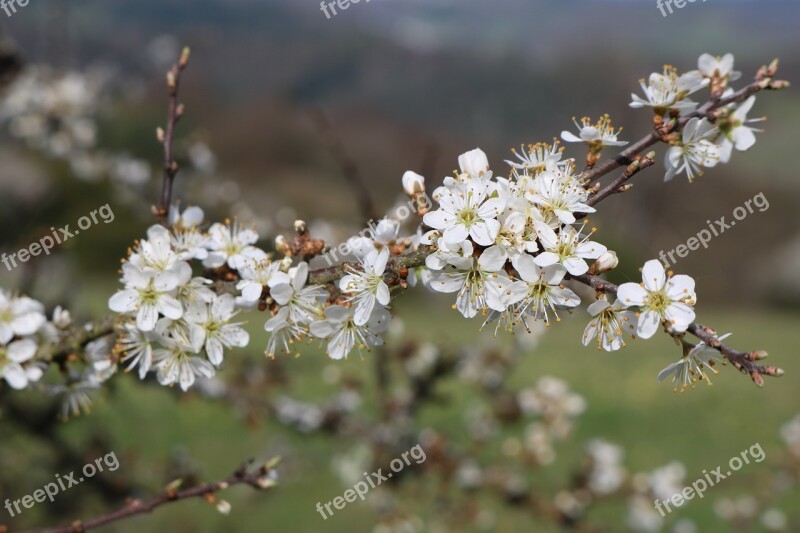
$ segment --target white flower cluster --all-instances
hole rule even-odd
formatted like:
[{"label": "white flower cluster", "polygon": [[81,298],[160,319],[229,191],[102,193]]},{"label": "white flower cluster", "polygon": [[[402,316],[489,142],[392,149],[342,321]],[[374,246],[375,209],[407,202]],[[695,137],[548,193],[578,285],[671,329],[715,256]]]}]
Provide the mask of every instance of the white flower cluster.
[{"label": "white flower cluster", "polygon": [[[46,318],[44,304],[28,297],[14,295],[0,289],[0,381],[15,389],[20,390],[41,382],[49,364],[53,362],[55,357],[64,355],[63,348],[81,329],[74,330],[70,313],[60,307],[54,308],[51,321]],[[70,413],[78,414],[81,410],[88,410],[91,405],[91,393],[115,372],[116,367],[111,356],[113,337],[107,335],[85,344],[85,365],[76,367],[69,358],[58,361],[64,382],[57,384],[42,384],[42,388],[47,394],[63,395],[62,414],[65,418]],[[92,324],[87,324],[86,331],[92,331]]]},{"label": "white flower cluster", "polygon": [[247,346],[250,335],[232,319],[236,316],[235,299],[231,294],[218,295],[208,287],[212,281],[194,275],[189,260],[202,260],[206,265],[241,264],[246,258],[259,256],[251,245],[258,237],[250,229],[241,230],[236,224],[214,224],[206,234],[200,229],[204,216],[201,209],[194,207],[180,213],[174,208],[170,214],[171,230],[155,225],[148,230],[147,239],[140,241],[122,268],[122,283],[126,287],[109,298],[109,308],[125,317],[116,349],[129,370],[138,366],[139,377],[143,379],[151,369],[156,370],[159,383],[166,385],[179,384],[184,391],[192,386],[198,376],[210,378],[222,363],[224,348]]},{"label": "white flower cluster", "polygon": [[[754,95],[741,103],[732,103],[722,108],[714,122],[704,117],[691,117],[675,140],[671,141],[672,145],[664,159],[666,168],[665,181],[670,181],[676,174],[685,173],[690,182],[703,173],[702,169],[729,162],[734,148],[739,151],[746,151],[756,143],[755,129],[747,125],[764,119],[747,119],[756,100]],[[641,84],[645,98],[632,94],[631,108],[652,107],[658,115],[665,116],[674,112],[681,116],[688,116],[698,109],[698,104],[687,97],[706,87],[722,89],[722,99],[734,93],[727,83],[739,79],[741,73],[733,70],[734,57],[731,53],[721,57],[704,54],[698,59],[698,69],[679,76],[673,67],[665,67],[663,74],[653,73],[647,81],[642,80]]]},{"label": "white flower cluster", "polygon": [[[524,163],[515,165],[510,178],[493,178],[486,155],[478,148],[459,157],[460,173],[445,179],[444,185],[435,190],[433,196],[440,208],[424,215],[424,224],[434,229],[424,234],[420,242],[436,246],[436,251],[427,258],[426,266],[434,272],[428,285],[435,291],[457,294],[455,308],[468,319],[482,312],[491,311],[487,321],[494,321],[510,330],[517,323],[527,324],[528,319],[550,321],[551,315],[558,319],[558,309],[575,308],[581,300],[561,283],[567,274],[580,275],[590,270],[586,260],[596,260],[608,251],[605,247],[592,241],[571,225],[576,222],[575,214],[595,212],[586,203],[589,193],[575,173],[573,160],[561,160],[561,151],[555,146],[539,144],[517,157]],[[510,278],[507,267],[510,263],[519,275],[517,279]]]},{"label": "white flower cluster", "polygon": [[9,386],[15,389],[24,389],[31,383],[39,380],[43,373],[42,366],[36,363],[34,358],[38,348],[38,341],[35,336],[43,327],[47,321],[44,312],[44,306],[39,302],[27,297],[12,296],[0,288],[0,379],[4,379]]},{"label": "white flower cluster", "polygon": [[[331,359],[345,359],[352,351],[381,345],[389,324],[392,289],[421,283],[433,291],[456,294],[454,308],[468,319],[480,314],[498,330],[530,329],[537,320],[547,325],[582,303],[578,295],[564,285],[566,279],[609,271],[617,266],[617,255],[593,239],[596,230],[581,220],[595,211],[589,198],[595,190],[584,172],[577,172],[574,159],[565,158],[558,141],[530,145],[517,152],[508,178],[493,174],[486,154],[478,148],[459,156],[459,169],[432,192],[437,209],[418,211],[424,218],[415,235],[400,236],[400,222],[383,219],[369,235],[351,238],[347,243],[358,262],[341,266],[344,275],[333,285],[315,283],[306,261],[295,261],[306,224],[298,224],[298,237],[293,242],[279,235],[275,246],[285,257],[276,259],[256,247],[257,232],[227,221],[202,231],[203,212],[194,207],[181,214],[172,210],[169,229],[154,225],[123,267],[124,289],[110,298],[110,308],[126,316],[120,347],[129,368],[137,366],[143,378],[152,367],[163,384],[179,383],[186,390],[198,375],[210,377],[223,361],[223,348],[247,345],[248,334],[232,321],[237,307],[269,310],[267,356],[294,351],[294,346],[311,335],[324,341]],[[691,179],[700,167],[727,160],[732,148],[747,149],[755,138],[746,124],[752,98],[739,105],[730,103],[710,119],[696,117],[679,122],[699,108],[687,97],[709,85],[719,99],[728,94],[727,82],[736,79],[732,55],[716,59],[706,54],[700,58],[699,69],[679,76],[671,66],[642,83],[645,98],[634,96],[633,107],[653,107],[657,125],[673,119],[684,130],[667,138],[672,144],[666,161],[673,174],[686,170]],[[613,351],[625,347],[624,334],[650,339],[661,326],[670,334],[683,334],[694,320],[694,280],[688,276],[668,274],[657,260],[644,264],[642,284],[623,283],[614,303],[601,299],[588,306],[592,318],[583,335],[584,345],[597,338],[598,348]],[[588,145],[587,166],[595,165],[603,148],[626,145],[606,114],[595,123],[586,118],[576,122],[579,133],[562,132],[563,141]],[[719,358],[700,344],[688,356],[664,370],[658,379],[672,375],[677,388],[705,378]],[[194,276],[189,261],[195,259],[214,272],[214,278],[236,282],[237,295],[219,295],[209,288],[210,280]],[[409,170],[402,178],[404,191],[412,197],[425,194],[425,178]],[[404,260],[422,248],[426,253],[424,269],[405,268]]]}]

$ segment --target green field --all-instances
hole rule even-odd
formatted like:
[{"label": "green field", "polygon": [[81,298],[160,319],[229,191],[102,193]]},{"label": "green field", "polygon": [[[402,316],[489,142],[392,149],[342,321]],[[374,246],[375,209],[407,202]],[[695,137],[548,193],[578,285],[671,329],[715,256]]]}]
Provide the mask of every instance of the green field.
[{"label": "green field", "polygon": [[[531,483],[547,493],[581,460],[583,443],[598,436],[624,446],[626,454],[625,464],[629,471],[649,471],[674,459],[687,465],[687,484],[758,441],[768,456],[764,462],[750,465],[706,494],[706,498],[689,502],[675,516],[693,518],[703,531],[722,526],[713,515],[712,504],[718,497],[749,494],[780,461],[784,450],[778,435],[780,426],[800,411],[795,385],[800,374],[800,362],[795,359],[798,313],[716,311],[708,314],[700,307],[702,320],[734,335],[736,347],[765,348],[771,353],[771,363],[784,367],[787,375],[760,389],[730,368],[724,368],[713,385],[676,395],[669,384],[655,382],[657,372],[678,355],[666,337],[631,343],[626,351],[609,354],[580,346],[578,339],[586,321],[582,311],[551,328],[534,353],[526,354],[512,377],[514,387],[526,386],[545,374],[561,378],[588,400],[588,409],[578,420],[575,438],[560,445],[556,463],[537,472]],[[352,503],[325,522],[315,511],[316,501],[329,501],[346,489],[331,469],[332,456],[346,452],[356,443],[319,434],[304,436],[269,419],[259,425],[245,424],[228,405],[191,395],[185,397],[152,384],[143,385],[128,375],[115,378],[116,392],[89,416],[74,419],[58,429],[75,450],[91,449],[92,438],[99,433],[108,435],[121,465],[118,471],[156,492],[170,480],[164,472],[168,456],[186,455],[208,481],[226,476],[242,458],[284,455],[279,487],[266,495],[239,486],[224,494],[234,508],[227,518],[200,500],[182,502],[159,510],[155,514],[122,522],[107,531],[358,531],[370,531],[375,515],[369,503]],[[419,331],[430,340],[451,345],[494,341],[480,338],[476,324],[465,322],[438,299],[422,310],[421,299],[401,298],[398,307],[408,330]],[[17,498],[45,484],[54,473],[48,466],[49,449],[18,435],[3,435],[5,462],[23,470],[25,486],[17,485],[7,492]],[[473,389],[451,378],[440,388],[451,402],[426,409],[421,415],[426,424],[450,435],[464,434],[462,408],[477,401]],[[321,369],[329,364],[312,345],[301,358],[285,360],[293,397],[311,400],[326,397],[333,389],[321,379]],[[497,531],[548,530],[524,514],[487,502],[497,513]],[[598,505],[589,517],[613,530],[621,530],[626,510],[624,501]],[[399,488],[408,510],[429,516],[430,487],[409,486]],[[82,517],[108,511],[80,485],[68,496],[80,501]],[[261,358],[259,348],[265,340],[259,318],[251,318],[250,330],[255,334],[249,351],[230,354],[228,358]],[[41,503],[13,527],[52,525],[51,508]],[[345,373],[370,377],[372,353],[362,361],[356,356],[341,364]],[[798,493],[793,491],[779,505],[796,524]],[[365,390],[364,403],[370,409],[373,392]],[[427,314],[436,312],[435,328]],[[114,472],[99,474],[112,479]]]}]

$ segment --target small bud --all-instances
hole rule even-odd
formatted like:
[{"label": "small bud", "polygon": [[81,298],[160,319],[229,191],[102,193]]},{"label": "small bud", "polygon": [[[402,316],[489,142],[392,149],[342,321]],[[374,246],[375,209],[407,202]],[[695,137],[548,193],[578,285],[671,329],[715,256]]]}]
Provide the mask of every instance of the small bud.
[{"label": "small bud", "polygon": [[766,351],[760,350],[762,351],[758,351],[750,352],[749,357],[751,361],[756,361],[764,359],[768,357],[768,353]]},{"label": "small bud", "polygon": [[277,485],[277,481],[267,476],[262,476],[258,478],[256,482],[260,488],[265,490],[273,487]]},{"label": "small bud", "polygon": [[412,171],[406,171],[402,178],[402,183],[404,191],[407,195],[412,196],[425,191],[425,181],[424,177]]},{"label": "small bud", "polygon": [[294,223],[294,228],[297,233],[301,234],[306,233],[307,229],[306,223],[302,220],[296,220]]},{"label": "small bud", "polygon": [[165,134],[164,130],[160,127],[158,127],[156,131],[156,136],[158,141],[163,143],[165,140]]},{"label": "small bud", "polygon": [[230,513],[231,509],[231,504],[228,502],[224,500],[219,500],[216,505],[216,508],[220,513],[224,515],[228,515]]},{"label": "small bud", "polygon": [[190,48],[188,47],[184,47],[181,54],[179,61],[179,65],[181,68],[185,68],[188,64],[190,57]]},{"label": "small bud", "polygon": [[467,174],[471,177],[479,177],[489,170],[489,163],[486,154],[480,149],[476,148],[459,156],[458,160],[461,171]]},{"label": "small bud", "polygon": [[278,235],[275,239],[275,247],[277,251],[286,256],[291,256],[293,252],[292,253],[292,248],[289,242],[284,235]]},{"label": "small bud", "polygon": [[767,68],[767,72],[768,76],[772,77],[776,75],[779,67],[779,60],[780,59],[776,58],[770,64]]},{"label": "small bud", "polygon": [[169,498],[174,498],[177,496],[177,492],[183,483],[183,480],[179,478],[172,481],[165,486],[165,491]]},{"label": "small bud", "polygon": [[185,104],[181,103],[177,105],[176,112],[177,117],[180,117],[184,115],[186,109]]},{"label": "small bud", "polygon": [[166,78],[167,80],[167,84],[168,88],[173,89],[176,87],[176,78],[174,73],[171,69],[167,74]]},{"label": "small bud", "polygon": [[773,82],[769,85],[768,89],[773,90],[783,90],[788,88],[792,85],[789,81],[783,80],[777,80]]},{"label": "small bud", "polygon": [[275,456],[267,461],[265,464],[265,468],[268,470],[272,470],[278,466],[282,461],[282,457],[280,456]]},{"label": "small bud", "polygon": [[608,250],[600,256],[591,267],[592,274],[600,274],[616,268],[619,263],[618,257],[615,252],[611,250]]},{"label": "small bud", "polygon": [[767,375],[775,377],[780,377],[784,375],[784,370],[780,368],[776,367],[766,367],[765,372]]}]

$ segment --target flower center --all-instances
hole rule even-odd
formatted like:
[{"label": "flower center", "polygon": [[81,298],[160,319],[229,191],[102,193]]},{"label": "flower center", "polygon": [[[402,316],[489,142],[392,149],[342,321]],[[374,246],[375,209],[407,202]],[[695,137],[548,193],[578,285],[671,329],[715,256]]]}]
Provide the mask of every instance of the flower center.
[{"label": "flower center", "polygon": [[478,220],[478,215],[474,208],[469,207],[464,209],[459,212],[459,219],[462,223],[468,227]]},{"label": "flower center", "polygon": [[658,312],[663,314],[666,310],[671,301],[667,295],[663,290],[656,292],[651,292],[648,297],[647,306],[651,309]]}]

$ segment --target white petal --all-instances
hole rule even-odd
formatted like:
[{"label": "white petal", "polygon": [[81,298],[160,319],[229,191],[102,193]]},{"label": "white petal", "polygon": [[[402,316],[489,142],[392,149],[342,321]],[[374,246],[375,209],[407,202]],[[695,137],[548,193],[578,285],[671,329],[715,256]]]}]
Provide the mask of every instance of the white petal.
[{"label": "white petal", "polygon": [[512,262],[514,267],[519,273],[521,278],[527,282],[532,283],[536,282],[540,276],[541,270],[537,265],[535,260],[531,255],[523,254],[517,258]]},{"label": "white petal", "polygon": [[217,366],[222,363],[223,359],[223,346],[221,342],[217,339],[213,338],[208,338],[205,344],[206,353],[207,353],[209,360],[213,365]]},{"label": "white petal", "polygon": [[478,263],[481,270],[489,272],[495,272],[500,270],[505,264],[508,258],[508,255],[502,247],[495,245],[484,250],[478,260]]},{"label": "white petal", "polygon": [[438,292],[447,293],[451,293],[459,291],[463,287],[466,280],[466,275],[461,273],[437,273],[431,278],[430,288]]},{"label": "white petal", "polygon": [[643,305],[649,295],[646,290],[638,284],[634,283],[626,283],[619,286],[617,295],[621,303],[627,307],[632,306],[639,306]]},{"label": "white petal", "polygon": [[250,281],[241,282],[242,297],[249,302],[254,302],[258,301],[263,291],[263,288],[261,284],[256,282]]},{"label": "white petal", "polygon": [[389,305],[391,298],[390,292],[388,287],[385,282],[381,281],[378,285],[377,290],[377,299],[380,304],[385,306]]},{"label": "white petal", "polygon": [[695,314],[692,308],[685,304],[678,302],[674,302],[668,306],[665,312],[665,317],[670,322],[671,330],[678,332],[682,332],[686,330],[688,326],[695,318]]},{"label": "white petal", "polygon": [[354,323],[359,326],[361,326],[367,323],[375,306],[376,300],[374,294],[367,294],[361,299],[358,302],[355,306],[354,319]]},{"label": "white petal", "polygon": [[469,234],[476,243],[482,246],[491,246],[495,241],[501,226],[497,220],[491,219],[488,219],[471,224]]},{"label": "white petal", "polygon": [[756,137],[751,128],[744,126],[735,129],[732,133],[733,140],[736,150],[745,151],[752,147],[756,142]]},{"label": "white petal", "polygon": [[655,292],[664,288],[666,281],[665,271],[663,265],[657,260],[650,260],[645,263],[642,272],[642,279],[646,289],[651,292]]},{"label": "white petal", "polygon": [[12,361],[19,363],[25,362],[33,357],[37,349],[36,343],[33,340],[27,339],[22,340],[11,343],[7,348],[7,357]]},{"label": "white petal", "polygon": [[142,331],[152,331],[155,327],[158,317],[158,312],[155,306],[151,305],[142,305],[137,314],[137,327]]},{"label": "white petal", "polygon": [[649,339],[655,334],[661,321],[660,315],[656,312],[652,310],[648,310],[641,313],[638,321],[637,332],[638,336],[643,339]]},{"label": "white petal", "polygon": [[445,242],[451,244],[458,244],[464,242],[469,235],[469,231],[465,225],[461,224],[456,224],[445,229],[442,237]]},{"label": "white petal", "polygon": [[28,383],[28,377],[25,371],[19,364],[13,363],[8,363],[2,370],[2,375],[10,386],[14,389],[19,390],[24,389]]},{"label": "white petal", "polygon": [[560,259],[559,255],[555,253],[551,252],[543,252],[536,256],[534,260],[536,264],[542,267],[547,266],[558,263]]},{"label": "white petal", "polygon": [[270,290],[270,294],[273,299],[280,305],[286,305],[291,299],[294,293],[292,286],[288,284],[279,284],[274,287]]},{"label": "white petal", "polygon": [[564,260],[563,265],[571,275],[578,276],[586,273],[589,269],[588,264],[582,259],[576,256],[572,256]]},{"label": "white petal", "polygon": [[440,209],[441,210],[432,211],[424,215],[423,222],[428,226],[435,229],[443,230],[451,226],[455,220],[456,217],[451,213]]},{"label": "white petal", "polygon": [[108,304],[110,310],[119,313],[124,313],[132,311],[136,308],[139,302],[139,293],[132,289],[127,289],[115,293],[109,300]]},{"label": "white petal", "polygon": [[695,290],[695,283],[694,279],[686,275],[676,275],[669,279],[666,286],[666,294],[673,300],[679,300],[693,295]]},{"label": "white petal", "polygon": [[658,373],[657,379],[660,383],[669,376],[675,373],[675,371],[682,365],[686,362],[682,359],[678,361],[669,365]]},{"label": "white petal", "polygon": [[157,299],[156,306],[157,310],[166,317],[175,320],[179,319],[183,314],[183,309],[181,303],[171,296],[163,295]]}]

